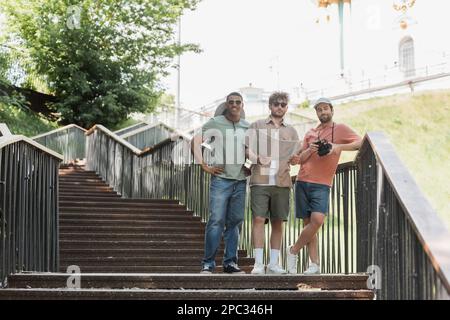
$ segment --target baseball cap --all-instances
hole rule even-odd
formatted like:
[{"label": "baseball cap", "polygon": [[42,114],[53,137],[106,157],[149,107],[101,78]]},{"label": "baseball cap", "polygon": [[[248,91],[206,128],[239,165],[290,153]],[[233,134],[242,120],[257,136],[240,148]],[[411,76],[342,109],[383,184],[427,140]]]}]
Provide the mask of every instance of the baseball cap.
[{"label": "baseball cap", "polygon": [[323,97],[319,98],[314,104],[314,110],[319,104],[324,103],[329,104],[332,108],[333,106],[330,99]]}]

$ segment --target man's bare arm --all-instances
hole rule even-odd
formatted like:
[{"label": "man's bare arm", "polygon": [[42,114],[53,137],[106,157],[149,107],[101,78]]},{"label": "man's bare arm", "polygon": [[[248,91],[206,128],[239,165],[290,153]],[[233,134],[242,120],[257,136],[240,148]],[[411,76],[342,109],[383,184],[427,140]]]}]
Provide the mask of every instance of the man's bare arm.
[{"label": "man's bare arm", "polygon": [[304,164],[311,156],[314,152],[317,152],[318,148],[319,147],[315,144],[310,144],[309,147],[303,150],[303,147],[298,154],[291,157],[290,164],[295,165],[300,164]]},{"label": "man's bare arm", "polygon": [[332,148],[331,152],[335,151],[352,151],[359,150],[362,144],[362,139],[359,139],[359,140],[346,144],[332,144],[333,147]]},{"label": "man's bare arm", "polygon": [[192,150],[194,156],[195,162],[200,164],[202,169],[206,172],[215,175],[222,173],[223,173],[224,169],[222,168],[209,166],[203,161],[203,157],[201,147],[202,142],[203,144],[203,139],[201,134],[196,134],[193,138],[191,142],[191,152]]}]

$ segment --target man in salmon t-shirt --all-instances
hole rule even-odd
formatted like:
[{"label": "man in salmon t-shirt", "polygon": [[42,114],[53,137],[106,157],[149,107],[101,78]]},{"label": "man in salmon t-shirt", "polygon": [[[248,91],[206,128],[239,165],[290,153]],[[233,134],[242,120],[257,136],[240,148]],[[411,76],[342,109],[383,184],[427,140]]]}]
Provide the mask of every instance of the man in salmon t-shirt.
[{"label": "man in salmon t-shirt", "polygon": [[294,245],[286,248],[287,262],[288,273],[297,273],[297,255],[306,244],[310,254],[310,264],[304,274],[320,274],[317,233],[322,225],[328,212],[330,190],[337,167],[341,151],[359,150],[362,141],[360,136],[345,124],[336,124],[332,119],[334,113],[331,101],[326,98],[320,98],[314,105],[317,116],[321,122],[319,126],[308,131],[305,135],[300,153],[291,158],[290,164],[300,164],[301,168],[296,181],[295,190],[296,217],[303,219],[305,226]]}]

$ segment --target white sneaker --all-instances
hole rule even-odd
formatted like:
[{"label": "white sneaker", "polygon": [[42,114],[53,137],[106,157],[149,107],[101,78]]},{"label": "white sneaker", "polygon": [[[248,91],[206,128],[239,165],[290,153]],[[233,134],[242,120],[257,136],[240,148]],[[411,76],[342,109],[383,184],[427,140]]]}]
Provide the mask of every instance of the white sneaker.
[{"label": "white sneaker", "polygon": [[290,248],[291,248],[290,246],[286,248],[287,266],[287,272],[291,274],[296,274],[297,272],[297,262],[298,256],[290,253]]},{"label": "white sneaker", "polygon": [[270,265],[270,263],[267,267],[267,274],[287,274],[287,271],[283,269],[280,265]]},{"label": "white sneaker", "polygon": [[305,275],[320,274],[320,266],[314,263],[310,263],[308,268],[304,273]]},{"label": "white sneaker", "polygon": [[251,274],[265,274],[265,266],[264,264],[256,263],[255,263],[254,267],[251,272]]}]

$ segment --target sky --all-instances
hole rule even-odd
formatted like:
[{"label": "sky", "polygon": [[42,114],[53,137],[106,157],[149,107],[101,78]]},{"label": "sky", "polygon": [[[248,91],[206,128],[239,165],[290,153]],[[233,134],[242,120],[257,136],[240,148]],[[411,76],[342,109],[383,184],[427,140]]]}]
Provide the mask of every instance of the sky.
[{"label": "sky", "polygon": [[[320,16],[320,12],[311,0],[203,0],[195,11],[186,12],[182,18],[181,27],[181,42],[199,44],[203,52],[199,54],[189,53],[181,57],[181,103],[183,107],[196,109],[226,95],[227,93],[249,85],[270,91],[278,89],[292,91],[301,84],[309,88],[320,86],[325,81],[332,81],[340,74],[339,53],[339,32],[336,6],[331,7],[331,22],[316,24],[316,19]],[[398,14],[392,7],[393,0],[354,0],[346,28],[346,40],[347,59],[352,68],[364,72],[390,67],[394,62],[390,57],[397,48],[392,46],[391,51],[379,46],[383,41],[397,33],[395,20]],[[450,0],[418,0],[410,13],[423,33],[446,28],[445,23],[450,28],[446,15],[450,10]],[[163,82],[169,93],[177,94],[177,79],[175,71]],[[447,38],[442,48],[435,48],[437,52],[450,49],[450,42]]]}]

